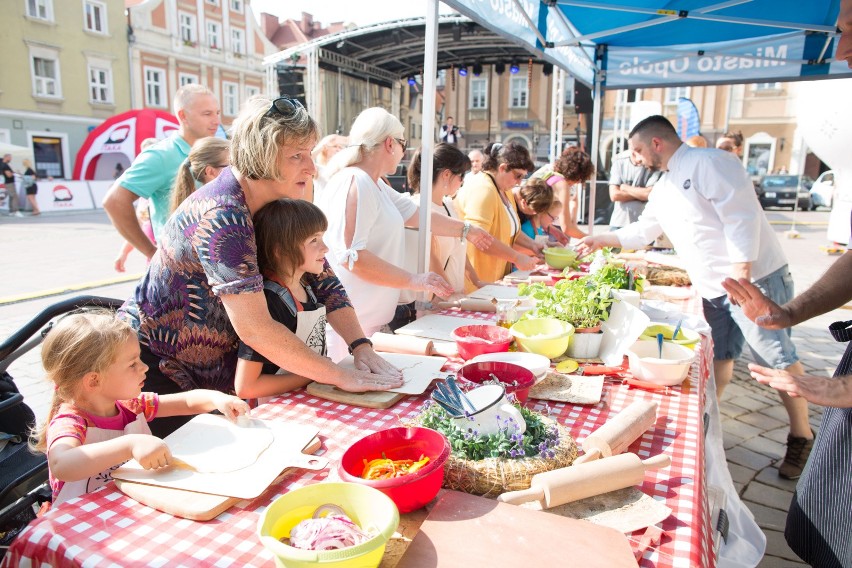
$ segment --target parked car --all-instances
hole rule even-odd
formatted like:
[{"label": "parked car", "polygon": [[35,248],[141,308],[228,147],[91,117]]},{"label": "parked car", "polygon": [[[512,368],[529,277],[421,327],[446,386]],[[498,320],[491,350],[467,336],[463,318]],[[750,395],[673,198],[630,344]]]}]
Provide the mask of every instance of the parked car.
[{"label": "parked car", "polygon": [[791,175],[773,175],[764,175],[756,189],[758,198],[763,208],[772,207],[780,207],[794,209],[798,199],[798,210],[811,210],[811,197],[809,191],[813,183],[812,179],[807,176]]},{"label": "parked car", "polygon": [[810,194],[812,203],[812,209],[816,209],[816,207],[826,207],[830,209],[833,207],[833,201],[835,186],[835,174],[832,169],[822,173],[813,184],[810,190]]}]

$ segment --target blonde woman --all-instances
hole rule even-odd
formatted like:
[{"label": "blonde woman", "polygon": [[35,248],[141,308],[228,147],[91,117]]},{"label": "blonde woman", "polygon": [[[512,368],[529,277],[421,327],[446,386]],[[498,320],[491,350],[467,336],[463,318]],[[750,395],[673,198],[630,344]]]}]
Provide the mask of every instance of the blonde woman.
[{"label": "blonde woman", "polygon": [[[404,228],[419,226],[419,207],[404,195],[398,193],[382,180],[382,176],[394,173],[405,153],[407,145],[402,124],[397,118],[381,108],[371,108],[362,112],[354,122],[349,136],[350,144],[333,158],[329,168],[331,176],[327,185],[316,197],[317,203],[327,216],[329,225],[325,240],[330,249],[328,257],[349,294],[359,320],[368,336],[377,331],[394,318],[401,290],[423,291],[446,298],[454,292],[446,280],[433,272],[412,273],[402,268],[405,259]],[[434,235],[457,237],[483,247],[489,246],[491,239],[485,232],[459,220],[432,213],[431,221]],[[346,355],[346,344],[338,334],[331,331],[328,335],[329,354],[335,362]]]},{"label": "blonde woman", "polygon": [[180,166],[172,188],[170,200],[170,214],[174,212],[182,202],[198,188],[208,183],[217,177],[222,170],[228,166],[230,142],[225,139],[214,137],[207,137],[199,140],[194,144],[187,158]]},{"label": "blonde woman", "polygon": [[38,189],[37,186],[37,174],[32,166],[32,162],[28,159],[23,159],[22,164],[24,168],[22,179],[22,183],[26,193],[27,199],[31,207],[33,216],[41,215],[37,202],[36,197]]},{"label": "blonde woman", "polygon": [[321,139],[311,153],[317,168],[317,173],[314,178],[313,185],[309,194],[304,198],[313,202],[315,193],[322,190],[328,180],[327,168],[332,158],[339,152],[345,148],[348,143],[347,137],[337,134],[330,134]]}]

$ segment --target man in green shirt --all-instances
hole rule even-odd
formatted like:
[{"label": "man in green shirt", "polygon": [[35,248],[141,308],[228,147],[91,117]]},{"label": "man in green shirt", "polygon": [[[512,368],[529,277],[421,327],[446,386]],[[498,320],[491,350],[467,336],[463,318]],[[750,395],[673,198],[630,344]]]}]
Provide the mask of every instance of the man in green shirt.
[{"label": "man in green shirt", "polygon": [[168,138],[159,142],[141,153],[116,181],[105,196],[103,206],[117,230],[127,241],[150,259],[156,251],[156,247],[143,232],[138,222],[133,204],[140,196],[149,199],[150,216],[155,237],[159,240],[161,232],[169,215],[169,203],[172,186],[180,164],[186,159],[193,144],[199,139],[215,135],[219,125],[219,105],[213,93],[206,87],[194,83],[181,87],[175,94],[173,106],[180,125],[178,130]]}]

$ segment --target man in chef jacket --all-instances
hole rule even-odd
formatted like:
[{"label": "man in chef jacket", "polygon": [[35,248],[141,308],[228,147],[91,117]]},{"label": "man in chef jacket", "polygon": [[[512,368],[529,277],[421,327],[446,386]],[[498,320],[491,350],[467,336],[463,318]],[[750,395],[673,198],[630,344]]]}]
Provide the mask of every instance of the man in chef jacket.
[{"label": "man in chef jacket", "polygon": [[[637,221],[616,231],[587,237],[580,242],[578,252],[582,255],[605,246],[639,249],[664,232],[672,242],[694,286],[702,298],[705,318],[711,327],[714,344],[714,369],[718,398],[732,377],[734,362],[747,342],[760,364],[777,369],[784,369],[795,375],[805,374],[788,331],[758,328],[726,294],[721,282],[727,277],[749,279],[780,306],[793,298],[793,284],[784,253],[758,202],[749,176],[737,156],[723,150],[689,147],[679,139],[673,126],[665,117],[657,115],[644,119],[630,132],[630,145],[645,166],[665,171],[650,194],[647,205]],[[814,435],[808,421],[808,405],[805,399],[778,391],[790,419],[786,456],[778,474],[791,480],[799,477],[812,447]]]}]

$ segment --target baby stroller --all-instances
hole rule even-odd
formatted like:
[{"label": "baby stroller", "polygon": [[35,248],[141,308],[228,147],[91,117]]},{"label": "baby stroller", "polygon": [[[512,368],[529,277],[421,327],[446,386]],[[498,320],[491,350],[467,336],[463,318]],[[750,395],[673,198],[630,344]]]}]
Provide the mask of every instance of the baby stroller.
[{"label": "baby stroller", "polygon": [[28,407],[12,377],[7,371],[12,362],[40,344],[53,325],[53,320],[63,315],[93,308],[117,309],[123,302],[119,300],[93,296],[78,296],[49,306],[7,339],[0,346],[0,444],[4,444],[0,450],[0,559],[5,553],[6,549],[18,533],[35,518],[35,509],[52,498],[48,480],[48,469],[46,457],[42,454],[32,453],[28,448],[29,432],[35,424],[34,412]]}]

